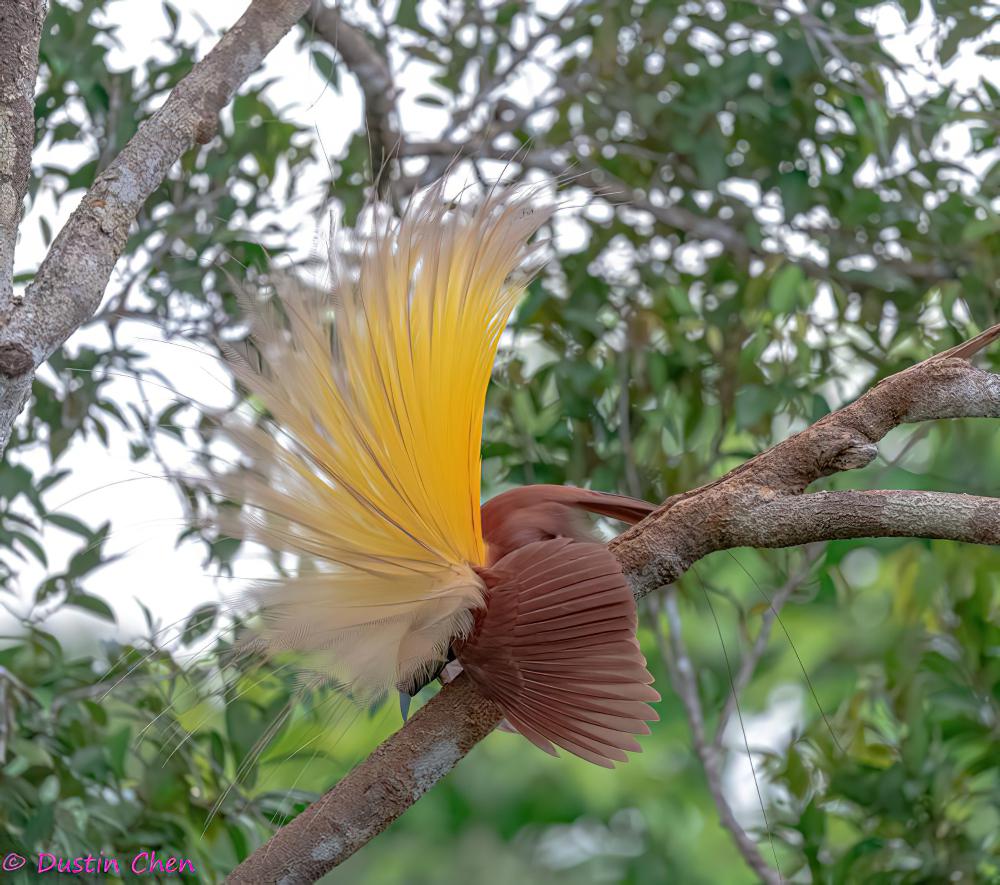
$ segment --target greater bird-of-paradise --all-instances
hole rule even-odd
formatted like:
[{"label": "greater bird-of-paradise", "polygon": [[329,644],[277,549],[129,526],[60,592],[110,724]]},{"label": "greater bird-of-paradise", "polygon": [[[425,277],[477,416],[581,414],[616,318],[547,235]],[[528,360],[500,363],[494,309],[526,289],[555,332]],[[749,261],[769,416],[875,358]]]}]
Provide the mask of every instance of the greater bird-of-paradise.
[{"label": "greater bird-of-paradise", "polygon": [[446,200],[440,183],[411,205],[399,223],[359,241],[356,268],[335,258],[328,295],[294,287],[254,307],[250,347],[228,355],[239,380],[265,407],[270,420],[228,429],[243,456],[241,468],[216,479],[220,491],[245,505],[238,516],[220,521],[224,531],[279,551],[304,555],[314,566],[258,592],[264,621],[261,637],[271,648],[303,651],[312,666],[367,699],[398,686],[420,687],[454,655],[483,694],[497,702],[514,728],[549,753],[555,745],[602,765],[624,760],[655,714],[646,702],[658,699],[635,637],[636,608],[617,562],[574,515],[584,509],[634,523],[654,509],[643,501],[576,488],[535,486],[513,489],[480,506],[480,451],[485,395],[502,332],[526,284],[511,277],[537,252],[531,241],[551,213],[530,191],[497,188],[475,210]]}]

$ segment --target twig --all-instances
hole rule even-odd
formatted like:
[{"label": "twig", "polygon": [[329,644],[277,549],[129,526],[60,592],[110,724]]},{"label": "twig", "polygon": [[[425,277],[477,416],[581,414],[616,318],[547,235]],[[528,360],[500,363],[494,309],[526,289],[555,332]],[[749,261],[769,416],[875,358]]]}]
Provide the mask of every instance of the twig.
[{"label": "twig", "polygon": [[669,626],[669,649],[660,624],[661,607],[657,598],[650,598],[650,604],[657,617],[654,631],[661,656],[668,670],[672,684],[683,704],[691,732],[693,747],[704,771],[709,791],[712,796],[719,814],[721,824],[729,831],[738,850],[748,865],[769,885],[778,885],[780,878],[764,859],[757,846],[742,828],[726,798],[722,783],[719,759],[720,748],[707,740],[704,717],[694,673],[694,667],[683,640],[680,615],[677,603],[675,586],[669,586],[664,591],[663,606]]},{"label": "twig", "polygon": [[823,551],[819,546],[800,568],[792,574],[770,599],[768,608],[761,617],[761,624],[752,647],[744,657],[734,680],[731,691],[720,713],[712,745],[717,753],[721,750],[728,722],[736,708],[739,696],[750,682],[758,664],[767,647],[774,624],[781,610],[792,594],[799,589]]},{"label": "twig", "polygon": [[385,167],[394,154],[400,139],[396,102],[397,92],[388,61],[371,43],[367,36],[361,29],[346,22],[338,9],[328,6],[320,0],[313,0],[306,17],[314,32],[338,53],[346,66],[356,77],[364,99],[366,129],[371,140],[371,160],[372,172],[383,189],[388,184],[389,176]]},{"label": "twig", "polygon": [[[745,266],[753,258],[767,259],[779,254],[753,247],[738,225],[715,217],[708,217],[680,206],[652,201],[646,192],[630,186],[599,165],[577,156],[571,148],[525,150],[518,153],[514,161],[525,169],[537,169],[559,178],[569,170],[574,170],[573,184],[584,188],[613,206],[626,206],[645,212],[662,224],[696,239],[718,241],[736,263]],[[400,146],[400,157],[429,157],[484,156],[497,160],[511,160],[510,151],[495,147],[489,139],[482,143],[478,140],[459,142],[444,140],[405,143]],[[881,264],[924,284],[954,278],[955,270],[940,262],[913,262],[880,258]],[[808,276],[822,280],[836,280],[851,289],[859,285],[850,271],[839,271],[835,264],[853,256],[847,255],[831,255],[830,267],[800,255],[783,255],[785,259],[798,265]],[[837,232],[823,231],[830,237]]]},{"label": "twig", "polygon": [[[466,105],[455,112],[443,136],[445,140],[450,139],[461,126],[467,122],[476,109],[489,100],[497,89],[507,84],[511,76],[524,62],[528,60],[544,40],[559,33],[563,20],[561,16],[549,20],[538,34],[526,36],[524,47],[518,49],[511,46],[511,55],[506,65],[500,70],[494,70],[485,80],[481,80],[475,95]],[[547,60],[547,66],[552,67],[551,60]]]}]

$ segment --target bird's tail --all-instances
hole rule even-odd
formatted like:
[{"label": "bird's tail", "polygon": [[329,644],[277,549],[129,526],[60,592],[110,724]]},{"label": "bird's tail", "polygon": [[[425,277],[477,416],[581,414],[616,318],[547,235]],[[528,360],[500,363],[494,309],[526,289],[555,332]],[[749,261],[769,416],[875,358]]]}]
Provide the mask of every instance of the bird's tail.
[{"label": "bird's tail", "polygon": [[572,498],[565,503],[593,513],[631,524],[637,523],[655,511],[658,505],[630,497],[591,490],[566,487]]},{"label": "bird's tail", "polygon": [[556,746],[606,768],[627,760],[626,751],[641,750],[633,735],[650,733],[646,722],[659,718],[647,702],[659,700],[635,635],[637,619],[634,601],[618,563],[603,545],[558,538],[522,546],[480,573],[488,588],[486,610],[479,613],[471,636],[456,646],[457,657],[481,693],[498,704],[513,727],[537,746],[554,755]]}]

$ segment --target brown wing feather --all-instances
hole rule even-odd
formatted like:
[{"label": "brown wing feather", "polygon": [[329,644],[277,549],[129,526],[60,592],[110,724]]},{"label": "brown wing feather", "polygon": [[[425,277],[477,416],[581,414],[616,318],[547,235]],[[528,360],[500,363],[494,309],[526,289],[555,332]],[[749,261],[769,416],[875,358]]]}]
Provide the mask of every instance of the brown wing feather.
[{"label": "brown wing feather", "polygon": [[646,702],[659,700],[635,637],[636,607],[616,559],[602,545],[561,538],[531,543],[511,553],[481,573],[488,587],[487,606],[470,638],[455,648],[458,658],[481,692],[498,704],[513,727],[538,747],[554,755],[556,746],[606,768],[627,759],[626,752],[640,749],[632,735],[649,733],[646,722],[659,718]]}]

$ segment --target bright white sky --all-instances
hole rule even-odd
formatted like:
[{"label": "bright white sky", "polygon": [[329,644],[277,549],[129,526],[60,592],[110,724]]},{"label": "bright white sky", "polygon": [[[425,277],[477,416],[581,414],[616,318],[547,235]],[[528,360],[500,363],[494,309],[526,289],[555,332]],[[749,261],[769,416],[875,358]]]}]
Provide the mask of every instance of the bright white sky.
[{"label": "bright white sky", "polygon": [[[140,599],[165,623],[171,623],[204,602],[232,592],[231,580],[216,580],[202,568],[202,551],[196,543],[173,547],[183,514],[177,496],[167,481],[139,478],[140,473],[160,473],[156,464],[131,465],[124,433],[112,433],[111,447],[106,451],[96,439],[77,443],[62,459],[71,474],[48,498],[52,508],[69,501],[62,509],[92,525],[113,516],[113,532],[108,551],[124,554],[122,559],[92,575],[85,588],[105,598],[118,614],[125,629],[138,629],[144,623],[132,599]],[[326,87],[305,53],[295,51],[294,35],[287,36],[250,82],[277,77],[269,93],[275,105],[295,107],[297,120],[317,130],[329,154],[339,154],[361,119],[361,99],[353,78],[344,77],[341,95]],[[134,323],[130,331],[183,393],[213,405],[229,403],[225,373],[212,358],[146,339],[158,337],[155,329]],[[169,36],[169,25],[159,5],[121,1],[109,5],[108,19],[121,25],[117,33],[123,47],[112,54],[112,62],[124,66],[141,54],[166,53],[156,39]],[[216,0],[212,3],[178,0],[183,37],[199,40],[199,58],[215,44],[219,29],[230,26],[246,8],[246,0]],[[36,268],[45,251],[36,217],[58,218],[57,228],[79,199],[66,199],[57,211],[52,204],[36,206],[24,224],[17,255],[18,269]],[[72,538],[50,529],[44,541],[54,570],[60,567],[60,558],[73,552]],[[104,632],[109,628],[88,616],[65,611],[52,626]],[[135,382],[118,378],[108,389],[117,402],[143,405]],[[145,393],[157,411],[173,400],[168,392],[147,384]],[[30,594],[41,572],[26,568],[22,575],[21,593]],[[174,466],[187,463],[186,452],[168,445],[165,451]],[[317,232],[305,228],[298,245],[308,251]],[[317,191],[321,186],[322,167],[310,170]],[[66,157],[66,151],[54,155],[68,163],[79,162],[79,148],[75,157]],[[42,466],[45,457],[40,453],[30,462]],[[89,333],[90,340],[104,341],[103,334]],[[108,292],[114,293],[117,281],[113,276]]]},{"label": "bright white sky", "polygon": [[[190,543],[174,546],[184,513],[169,483],[142,474],[159,472],[155,464],[132,465],[128,456],[128,441],[122,432],[112,432],[108,451],[95,440],[77,442],[61,461],[72,473],[48,497],[49,504],[94,525],[112,517],[114,532],[107,548],[123,558],[89,577],[84,588],[108,600],[128,633],[143,627],[136,599],[142,600],[165,625],[184,618],[195,606],[234,593],[244,582],[212,577],[203,567],[202,546]],[[268,95],[277,107],[292,109],[295,120],[316,130],[327,153],[337,155],[361,123],[361,97],[352,76],[342,76],[339,93],[323,82],[306,53],[296,51],[292,34],[277,47],[251,82],[275,78]],[[905,86],[915,94],[924,90],[928,74],[940,82],[954,81],[959,90],[971,89],[988,65],[992,81],[1000,83],[1000,60],[965,55],[943,72],[932,69],[920,54],[932,20],[927,4],[919,24],[907,34],[898,11],[887,3],[876,18],[882,35],[900,34],[887,44],[903,63],[915,67]],[[132,329],[139,347],[150,352],[154,364],[172,378],[179,390],[196,400],[216,405],[228,403],[226,373],[209,357],[153,340],[157,331],[141,325]],[[158,4],[117,1],[109,5],[108,20],[117,23],[122,48],[112,53],[112,62],[125,66],[150,53],[167,54],[157,39],[169,35],[169,25]],[[248,0],[173,0],[181,15],[181,35],[199,41],[199,58],[215,43],[218,31],[238,19]],[[426,62],[415,62],[400,80],[403,129],[412,135],[435,137],[446,121],[446,112],[415,103],[414,97],[428,91]],[[18,271],[35,269],[45,252],[37,219],[43,214],[57,230],[78,199],[66,199],[58,209],[44,199],[33,208],[23,227],[17,255]],[[65,636],[93,637],[114,631],[89,615],[64,612],[53,618],[50,627]],[[739,806],[750,813],[758,805],[743,755],[735,752],[729,780]],[[542,65],[528,66],[512,87],[514,96],[525,101],[548,85],[549,74]],[[302,219],[293,244],[300,254],[311,252],[325,231],[298,209],[284,214]],[[52,571],[59,570],[75,546],[76,539],[51,529],[44,537]],[[120,405],[142,402],[134,380],[118,378],[107,390]],[[318,164],[303,176],[301,190],[318,195],[305,204],[315,205],[324,186],[325,166]],[[44,574],[30,566],[22,571],[20,591],[26,599]],[[967,133],[955,130],[946,153],[962,158],[969,149]],[[64,148],[45,157],[72,166],[80,162],[82,149]],[[242,579],[270,573],[262,562],[244,561],[237,568]],[[173,400],[167,392],[148,385],[144,391],[157,411]],[[164,443],[164,452],[173,466],[184,466],[188,456],[181,446]],[[22,457],[41,472],[46,462],[41,452]],[[772,743],[766,727],[754,735],[758,744]],[[785,696],[774,699],[777,707],[799,704]],[[777,718],[785,723],[798,717],[787,710]],[[100,343],[103,333],[90,332],[86,337]],[[108,293],[117,289],[114,276]]]},{"label": "bright white sky", "polygon": [[[191,543],[173,547],[184,516],[177,497],[168,482],[147,476],[160,472],[155,462],[130,464],[126,435],[112,432],[111,448],[105,450],[98,440],[77,441],[59,464],[72,472],[48,497],[49,505],[95,525],[108,518],[115,520],[107,551],[122,554],[122,559],[93,574],[84,588],[108,600],[126,631],[143,628],[142,616],[132,600],[139,599],[166,624],[173,623],[202,603],[230,594],[246,581],[212,577],[203,567],[202,546]],[[343,75],[337,92],[320,77],[307,52],[296,51],[294,31],[268,56],[262,68],[247,81],[252,85],[273,78],[267,94],[275,107],[292,110],[288,117],[314,130],[327,154],[337,156],[362,123],[362,99],[354,77]],[[141,324],[122,325],[121,333],[135,335],[136,346],[151,353],[150,363],[171,378],[180,392],[198,402],[219,407],[228,403],[229,384],[224,370],[209,355],[201,356],[186,343],[183,349],[160,340],[156,330]],[[156,15],[150,15],[150,5],[118,0],[108,7],[107,20],[116,24],[120,47],[111,53],[111,63],[125,68],[145,56],[171,57],[160,40],[170,34],[169,22],[155,3]],[[211,5],[191,0],[173,0],[180,15],[180,37],[197,41],[200,58],[216,43],[219,31],[231,25],[246,8],[247,0],[215,0]],[[416,103],[415,98],[429,90],[430,64],[411,60],[400,83],[399,108],[403,129],[413,136],[431,138],[439,135],[448,119],[447,111]],[[298,226],[291,244],[300,257],[312,253],[327,233],[327,223],[310,217],[300,207],[317,205],[325,189],[326,162],[318,162],[299,176],[299,192],[308,195],[281,217],[285,227]],[[34,205],[23,225],[17,253],[17,272],[35,269],[46,252],[38,219],[44,216],[56,231],[78,203],[82,193],[64,199],[57,208],[47,195]],[[114,631],[88,615],[65,610],[52,619],[52,629],[102,634]],[[48,528],[44,543],[54,572],[75,549],[75,537]],[[540,65],[527,65],[513,90],[526,99],[546,86],[550,75]],[[143,405],[136,382],[122,377],[105,388],[123,411],[127,403]],[[44,161],[74,167],[85,155],[83,147],[64,146],[44,154]],[[44,573],[30,564],[20,570],[20,591],[26,599]],[[173,400],[167,391],[148,384],[143,391],[157,412]],[[188,463],[184,448],[166,441],[162,449],[174,469]],[[266,565],[243,560],[237,572],[245,580],[268,572]],[[104,332],[93,330],[76,334],[74,342],[106,343]],[[41,471],[47,461],[41,451],[19,456]],[[107,294],[115,294],[121,273],[115,272]],[[562,6],[562,1],[543,4],[551,10]],[[429,3],[426,14],[434,15],[434,3]]]}]

